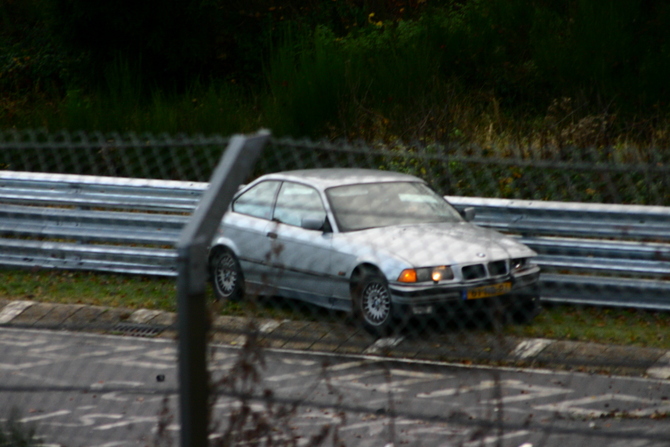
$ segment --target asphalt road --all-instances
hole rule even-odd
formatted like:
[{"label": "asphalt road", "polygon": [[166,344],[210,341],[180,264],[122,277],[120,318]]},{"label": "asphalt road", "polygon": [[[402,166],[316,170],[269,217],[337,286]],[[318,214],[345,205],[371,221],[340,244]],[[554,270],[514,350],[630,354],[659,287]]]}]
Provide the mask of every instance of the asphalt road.
[{"label": "asphalt road", "polygon": [[[263,350],[265,365],[259,372],[258,383],[236,371],[242,350],[229,346],[212,346],[212,378],[219,382],[220,395],[214,406],[214,419],[220,426],[212,436],[221,439],[231,417],[239,412],[243,399],[279,439],[295,436],[298,445],[309,445],[309,437],[330,426],[327,445],[331,445],[335,432],[347,446],[366,447],[404,446],[558,446],[621,447],[670,446],[670,381],[650,379],[535,370],[520,370],[395,360],[380,357],[329,355],[283,350]],[[76,446],[117,446],[177,444],[176,347],[174,341],[54,331],[0,328],[0,418],[7,419],[12,408],[17,408],[19,422],[34,425],[45,444]],[[256,396],[248,400],[232,393],[243,391],[245,382]]]}]

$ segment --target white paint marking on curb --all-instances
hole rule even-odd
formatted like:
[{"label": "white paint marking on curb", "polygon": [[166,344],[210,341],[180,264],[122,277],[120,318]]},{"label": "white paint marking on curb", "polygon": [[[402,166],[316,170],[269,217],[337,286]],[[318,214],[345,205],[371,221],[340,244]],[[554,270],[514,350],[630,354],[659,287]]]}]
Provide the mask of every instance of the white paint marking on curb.
[{"label": "white paint marking on curb", "polygon": [[370,346],[364,350],[364,354],[372,354],[377,353],[385,349],[391,348],[396,346],[400,344],[405,338],[403,335],[398,337],[389,337],[381,338],[377,340]]},{"label": "white paint marking on curb", "polygon": [[281,325],[280,321],[273,320],[269,320],[264,323],[260,326],[259,331],[262,333],[267,333],[272,331]]},{"label": "white paint marking on curb", "polygon": [[[267,333],[271,332],[282,324],[282,321],[270,320],[260,325],[259,330],[260,333]],[[244,345],[246,342],[246,335],[241,335],[231,342],[232,345]]]},{"label": "white paint marking on curb", "polygon": [[162,314],[162,311],[145,309],[139,309],[132,313],[129,318],[129,321],[134,323],[143,324],[148,323],[152,319]]},{"label": "white paint marking on curb", "polygon": [[554,342],[553,340],[545,339],[531,339],[520,342],[512,352],[512,355],[520,359],[525,359],[536,356],[538,354],[548,346]]},{"label": "white paint marking on curb", "polygon": [[663,379],[665,380],[670,379],[670,366],[666,367],[653,367],[649,368],[646,372],[648,376],[654,378],[659,379]]},{"label": "white paint marking on curb", "polygon": [[658,359],[654,366],[648,368],[646,372],[649,377],[660,379],[670,379],[670,350],[664,355]]},{"label": "white paint marking on curb", "polygon": [[0,313],[0,324],[8,323],[12,320],[35,303],[31,301],[12,301],[4,307]]}]

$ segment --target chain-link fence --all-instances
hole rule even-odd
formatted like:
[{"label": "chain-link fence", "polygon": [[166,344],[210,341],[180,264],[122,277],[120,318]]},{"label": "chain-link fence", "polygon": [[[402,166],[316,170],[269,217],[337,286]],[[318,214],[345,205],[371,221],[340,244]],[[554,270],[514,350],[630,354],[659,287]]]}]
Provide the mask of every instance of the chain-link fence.
[{"label": "chain-link fence", "polygon": [[[210,442],[222,445],[473,445],[631,444],[662,445],[668,412],[670,275],[670,171],[664,152],[614,148],[529,152],[523,148],[493,148],[396,143],[370,145],[271,139],[228,212],[208,251],[209,321],[196,322],[209,330],[210,399],[204,414],[209,416]],[[3,413],[2,437],[29,436],[33,427],[41,443],[67,445],[177,444],[178,418],[177,342],[177,255],[174,246],[231,139],[215,136],[7,132],[0,134],[0,337]]]}]

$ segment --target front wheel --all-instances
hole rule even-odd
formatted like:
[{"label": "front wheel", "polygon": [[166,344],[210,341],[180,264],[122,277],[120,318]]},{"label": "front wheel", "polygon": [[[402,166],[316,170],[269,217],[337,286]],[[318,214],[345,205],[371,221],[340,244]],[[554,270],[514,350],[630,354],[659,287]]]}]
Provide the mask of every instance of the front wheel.
[{"label": "front wheel", "polygon": [[382,336],[388,333],[392,325],[393,316],[391,294],[386,279],[379,274],[375,273],[371,274],[367,273],[357,283],[354,289],[354,307],[356,315],[360,320],[364,328],[373,335]]},{"label": "front wheel", "polygon": [[238,260],[234,253],[228,248],[223,248],[217,250],[211,258],[210,269],[215,294],[217,299],[232,300],[240,300],[244,295],[244,280],[241,268]]}]

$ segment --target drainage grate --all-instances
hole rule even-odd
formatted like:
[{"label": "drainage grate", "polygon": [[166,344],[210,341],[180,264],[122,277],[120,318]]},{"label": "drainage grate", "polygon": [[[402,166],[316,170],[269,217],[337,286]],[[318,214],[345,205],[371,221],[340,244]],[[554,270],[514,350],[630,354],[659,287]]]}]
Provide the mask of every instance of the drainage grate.
[{"label": "drainage grate", "polygon": [[159,327],[148,325],[136,323],[120,322],[122,323],[118,323],[112,327],[112,332],[122,333],[122,334],[131,336],[140,337],[153,337],[159,334],[163,329]]}]

